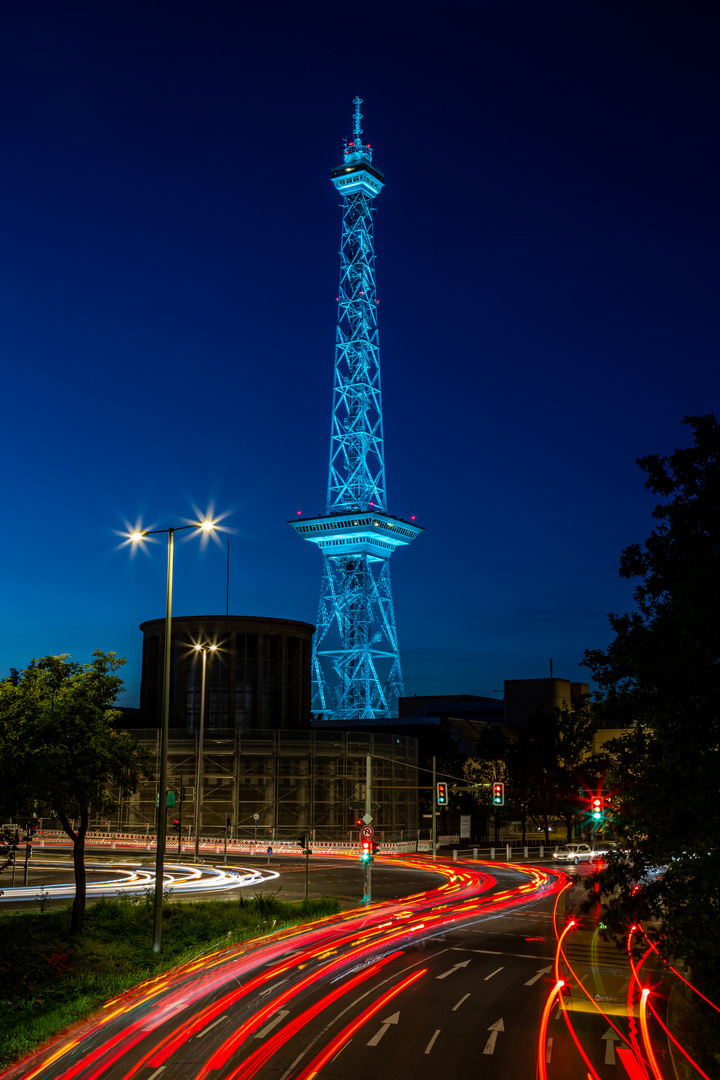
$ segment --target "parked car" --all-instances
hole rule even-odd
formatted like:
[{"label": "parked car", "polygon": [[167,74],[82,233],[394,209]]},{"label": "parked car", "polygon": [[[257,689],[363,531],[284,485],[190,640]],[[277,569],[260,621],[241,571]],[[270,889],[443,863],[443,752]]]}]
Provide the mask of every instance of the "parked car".
[{"label": "parked car", "polygon": [[589,844],[585,843],[570,843],[554,852],[552,857],[554,861],[561,863],[573,863],[576,865],[582,861],[591,861],[593,858],[593,851]]}]

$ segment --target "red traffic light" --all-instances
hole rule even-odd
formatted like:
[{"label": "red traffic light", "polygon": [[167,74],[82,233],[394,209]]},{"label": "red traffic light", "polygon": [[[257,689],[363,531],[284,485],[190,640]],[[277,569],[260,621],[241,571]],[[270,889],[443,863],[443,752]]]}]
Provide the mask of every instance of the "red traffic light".
[{"label": "red traffic light", "polygon": [[444,782],[438,782],[436,785],[436,797],[438,805],[443,806],[447,805],[448,801],[448,785]]},{"label": "red traffic light", "polygon": [[492,800],[493,805],[504,805],[505,800],[504,783],[502,782],[494,782]]}]

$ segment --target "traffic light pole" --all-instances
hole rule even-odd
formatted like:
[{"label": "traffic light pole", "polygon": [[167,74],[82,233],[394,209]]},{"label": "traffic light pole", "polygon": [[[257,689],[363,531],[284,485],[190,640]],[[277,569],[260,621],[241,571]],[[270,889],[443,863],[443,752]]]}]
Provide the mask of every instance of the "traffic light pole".
[{"label": "traffic light pole", "polygon": [[182,861],[182,816],[184,792],[183,781],[183,776],[181,773],[180,782],[179,813],[178,844],[178,861]]},{"label": "traffic light pole", "polygon": [[309,897],[309,877],[310,837],[306,835],[305,852],[305,860],[306,864],[305,871],[305,900],[307,901]]},{"label": "traffic light pole", "polygon": [[[364,863],[364,891],[363,902],[368,905],[372,903],[371,891],[372,887],[371,882],[372,848],[371,851],[371,858]],[[371,756],[367,754],[366,761],[365,805],[365,811],[366,815],[371,816]]]},{"label": "traffic light pole", "polygon": [[432,761],[433,766],[432,771],[432,788],[433,792],[432,807],[432,858],[436,861],[437,845],[437,833],[436,829],[437,821],[437,803],[436,766],[436,758],[434,755]]},{"label": "traffic light pole", "polygon": [[32,849],[31,844],[31,837],[29,827],[26,825],[25,832],[25,850],[24,873],[24,885],[27,886],[28,882],[28,878],[29,860]]}]

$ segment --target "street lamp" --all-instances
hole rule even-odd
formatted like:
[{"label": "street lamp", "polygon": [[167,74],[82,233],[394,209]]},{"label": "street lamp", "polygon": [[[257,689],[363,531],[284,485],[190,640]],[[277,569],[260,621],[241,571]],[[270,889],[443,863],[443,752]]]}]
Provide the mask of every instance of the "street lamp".
[{"label": "street lamp", "polygon": [[206,669],[207,653],[217,651],[217,645],[194,645],[195,650],[202,653],[201,701],[200,706],[200,721],[196,768],[195,821],[195,832],[194,855],[196,863],[199,858],[199,851],[200,831],[202,820],[203,776],[203,748],[205,701]]},{"label": "street lamp", "polygon": [[130,535],[130,540],[136,543],[151,535],[167,533],[168,539],[166,608],[163,697],[158,808],[156,868],[154,895],[153,941],[153,952],[159,952],[161,945],[163,888],[164,880],[164,861],[166,838],[167,765],[169,734],[169,721],[171,666],[171,638],[174,537],[175,532],[195,528],[207,532],[214,529],[214,522],[202,521],[183,526],[161,529],[137,531]]}]

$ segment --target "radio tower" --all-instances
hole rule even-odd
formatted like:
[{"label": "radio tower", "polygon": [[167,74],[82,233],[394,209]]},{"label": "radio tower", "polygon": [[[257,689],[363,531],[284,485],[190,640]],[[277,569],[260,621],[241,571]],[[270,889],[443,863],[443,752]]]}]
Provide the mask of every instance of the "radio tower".
[{"label": "radio tower", "polygon": [[384,185],[384,174],[372,164],[372,148],[361,141],[361,97],[354,98],[353,140],[345,144],[343,164],[332,170],[331,179],[343,199],[343,214],[327,505],[325,515],[290,521],[302,538],[318,544],[323,554],[321,590],[313,657],[313,712],[323,720],[373,719],[397,715],[397,698],[404,694],[391,588],[389,560],[396,547],[410,543],[423,529],[387,513],[373,233],[372,201]]}]

